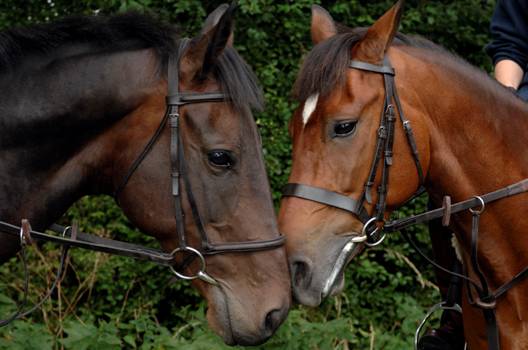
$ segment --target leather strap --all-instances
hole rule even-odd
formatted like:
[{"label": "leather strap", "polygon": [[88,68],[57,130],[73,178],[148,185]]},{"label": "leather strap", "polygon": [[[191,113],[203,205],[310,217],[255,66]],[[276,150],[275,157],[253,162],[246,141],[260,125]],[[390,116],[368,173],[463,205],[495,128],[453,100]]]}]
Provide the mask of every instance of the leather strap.
[{"label": "leather strap", "polygon": [[[496,306],[496,300],[492,293],[490,295],[489,287],[484,275],[481,270],[478,261],[478,242],[479,226],[480,212],[476,211],[472,211],[472,222],[471,249],[470,260],[474,272],[480,280],[481,287],[479,291],[479,299],[476,303],[476,306],[481,308],[486,322],[486,331],[489,350],[500,350],[498,328],[496,322],[495,310]],[[484,305],[485,301],[488,305]],[[468,294],[471,292],[468,289]]]},{"label": "leather strap", "polygon": [[357,60],[350,60],[349,64],[349,68],[353,68],[370,72],[372,72],[391,75],[394,76],[395,72],[393,68],[387,65],[382,66],[369,63]]},{"label": "leather strap", "polygon": [[230,99],[227,94],[216,92],[205,92],[203,93],[184,93],[168,96],[166,97],[166,101],[167,105],[172,106],[182,106],[188,104],[198,103],[213,102],[224,102]]},{"label": "leather strap", "polygon": [[310,200],[338,208],[349,212],[358,216],[360,220],[364,223],[369,219],[368,215],[364,208],[360,204],[359,202],[347,196],[320,188],[296,183],[290,183],[283,187],[282,196],[292,196]]},{"label": "leather strap", "polygon": [[[171,254],[155,249],[124,242],[109,239],[100,237],[86,233],[78,232],[76,239],[43,233],[35,230],[31,230],[29,235],[35,240],[46,241],[72,247],[77,247],[90,250],[113,254],[114,255],[125,256],[137,259],[151,261],[161,265],[169,266],[173,264],[173,258]],[[0,232],[18,237],[21,227],[0,221]],[[63,233],[66,227],[55,224],[49,229],[57,233]]]},{"label": "leather strap", "polygon": [[284,243],[287,238],[281,234],[275,238],[267,240],[252,241],[236,242],[222,243],[218,244],[213,244],[209,243],[208,249],[203,252],[204,255],[212,255],[228,253],[237,252],[237,253],[242,252],[253,252],[260,251],[269,250],[281,247]]},{"label": "leather strap", "polygon": [[[442,217],[445,209],[443,208],[439,208],[409,217],[391,221],[385,224],[384,230],[386,233],[399,231],[407,227],[427,222]],[[528,179],[523,180],[508,186],[486,194],[480,195],[486,204],[504,198],[516,195],[528,191]],[[451,205],[450,213],[453,214],[476,207],[480,206],[480,200],[474,197]]]}]

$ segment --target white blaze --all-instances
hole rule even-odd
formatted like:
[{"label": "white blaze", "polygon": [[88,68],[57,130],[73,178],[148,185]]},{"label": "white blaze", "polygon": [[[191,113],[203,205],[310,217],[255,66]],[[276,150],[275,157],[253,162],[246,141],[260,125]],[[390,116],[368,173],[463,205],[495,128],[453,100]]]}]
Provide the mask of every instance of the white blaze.
[{"label": "white blaze", "polygon": [[318,100],[318,94],[314,94],[309,97],[305,102],[304,107],[302,114],[303,118],[303,123],[306,125],[310,117],[316,108],[316,107]]}]

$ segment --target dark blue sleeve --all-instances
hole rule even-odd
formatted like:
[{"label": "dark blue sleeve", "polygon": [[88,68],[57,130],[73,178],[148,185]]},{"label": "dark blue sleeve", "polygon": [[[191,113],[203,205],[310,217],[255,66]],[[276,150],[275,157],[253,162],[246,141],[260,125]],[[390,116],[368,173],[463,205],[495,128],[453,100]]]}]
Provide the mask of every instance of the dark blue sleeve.
[{"label": "dark blue sleeve", "polygon": [[498,0],[496,7],[491,20],[490,31],[491,31],[492,41],[486,48],[487,53],[491,56],[494,64],[503,59],[509,59],[514,61],[520,65],[526,72],[528,67],[528,0]]}]

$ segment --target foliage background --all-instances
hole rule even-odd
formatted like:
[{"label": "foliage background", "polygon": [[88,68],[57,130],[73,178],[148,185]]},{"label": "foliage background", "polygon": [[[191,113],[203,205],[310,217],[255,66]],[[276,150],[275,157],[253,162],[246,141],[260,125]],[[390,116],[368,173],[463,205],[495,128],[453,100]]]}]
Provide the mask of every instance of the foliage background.
[{"label": "foliage background", "polygon": [[[204,303],[187,284],[174,281],[167,270],[153,265],[102,254],[73,250],[69,272],[58,291],[41,309],[26,319],[0,329],[0,348],[19,349],[113,349],[117,348],[142,349],[219,349],[224,347],[220,340],[208,330],[204,316]],[[348,269],[346,293],[325,302],[319,309],[295,307],[277,335],[260,349],[411,349],[413,331],[428,307],[439,300],[431,268],[416,256],[397,234],[379,248],[373,249],[354,261]],[[275,200],[280,199],[279,189],[287,180],[290,147],[286,124],[296,103],[290,98],[290,90],[302,57],[311,47],[309,36],[310,7],[312,3],[319,3],[329,10],[337,21],[353,26],[367,26],[391,6],[393,0],[297,1],[239,0],[236,35],[236,47],[257,73],[265,92],[267,103],[266,111],[256,116],[263,138],[266,160]],[[493,0],[445,0],[441,1],[407,0],[401,32],[420,34],[446,47],[472,63],[489,71],[491,65],[482,48],[489,40],[488,26],[494,4]],[[129,10],[148,11],[179,26],[184,34],[191,35],[198,31],[203,20],[222,1],[174,0],[0,0],[0,29],[50,20],[72,14],[112,13]],[[81,199],[64,217],[64,223],[77,218],[83,230],[134,242],[154,244],[150,238],[136,231],[108,196]],[[57,264],[59,253],[57,247],[45,245],[41,253],[33,251],[29,254],[31,276],[31,302],[46,291]],[[15,309],[14,300],[21,300],[22,270],[17,259],[0,267],[0,316],[4,316]],[[424,208],[425,199],[421,198],[402,210],[406,213]],[[416,228],[421,243],[427,246],[427,234],[424,228]]]}]

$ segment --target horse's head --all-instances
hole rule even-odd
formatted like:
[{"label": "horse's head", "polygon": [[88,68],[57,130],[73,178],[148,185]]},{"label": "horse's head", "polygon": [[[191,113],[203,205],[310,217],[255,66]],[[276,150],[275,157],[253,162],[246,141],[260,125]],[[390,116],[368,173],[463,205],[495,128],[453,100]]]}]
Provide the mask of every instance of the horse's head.
[{"label": "horse's head", "polygon": [[[343,269],[363,249],[362,234],[365,218],[360,218],[357,202],[361,203],[364,208],[363,213],[366,218],[374,217],[377,211],[378,188],[382,180],[382,164],[373,169],[381,117],[384,111],[385,91],[383,74],[349,67],[351,59],[382,67],[386,54],[397,71],[402,64],[402,54],[397,47],[389,48],[398,26],[402,7],[398,3],[367,30],[339,30],[329,14],[319,6],[313,6],[311,32],[315,46],[306,58],[295,86],[295,94],[301,102],[290,123],[290,131],[293,141],[293,163],[289,182],[325,189],[325,193],[312,193],[313,201],[296,195],[283,198],[279,218],[280,229],[287,237],[287,249],[292,277],[294,295],[300,303],[317,306],[325,296],[338,293],[344,286]],[[382,216],[386,216],[415,192],[419,185],[416,167],[401,124],[395,123],[394,158],[399,159],[391,167],[387,207]],[[345,202],[358,212],[354,214],[317,201],[324,202],[329,190],[345,196]],[[414,111],[409,109],[420,154],[425,155],[423,125],[416,120]],[[374,176],[371,188],[366,195],[365,186],[372,172]],[[386,161],[382,154],[381,162]],[[356,203],[347,200],[352,198]]]},{"label": "horse's head", "polygon": [[[142,230],[155,236],[168,252],[180,247],[177,231],[176,209],[179,198],[173,196],[177,182],[183,209],[184,235],[188,245],[199,250],[205,249],[200,230],[202,225],[207,239],[212,244],[273,240],[279,236],[262,154],[260,138],[250,109],[261,105],[261,93],[252,72],[232,47],[233,37],[233,8],[223,4],[207,18],[201,33],[180,48],[178,92],[184,94],[198,94],[222,92],[229,100],[213,99],[179,106],[179,131],[171,130],[171,124],[162,122],[161,134],[135,169],[133,165],[155,133],[164,114],[168,83],[164,78],[145,100],[116,127],[126,128],[117,141],[119,153],[113,187],[119,189],[117,198],[126,215]],[[282,247],[248,252],[229,251],[205,256],[208,273],[218,284],[208,284],[199,279],[194,279],[193,284],[208,301],[208,319],[213,329],[229,344],[258,344],[269,338],[286,317],[290,304],[290,282],[284,249]],[[179,272],[192,276],[199,268],[199,258]],[[170,154],[177,148],[175,134],[179,135],[182,153]],[[178,254],[177,260],[184,260],[184,254]]]}]

